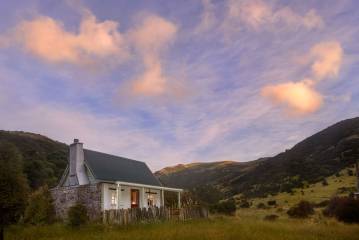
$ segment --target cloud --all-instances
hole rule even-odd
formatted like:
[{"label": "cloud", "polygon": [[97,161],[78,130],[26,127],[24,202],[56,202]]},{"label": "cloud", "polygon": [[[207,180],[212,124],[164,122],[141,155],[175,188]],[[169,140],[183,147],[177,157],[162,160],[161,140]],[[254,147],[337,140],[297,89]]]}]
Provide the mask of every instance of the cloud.
[{"label": "cloud", "polygon": [[270,6],[261,1],[236,1],[232,0],[228,2],[228,15],[229,19],[239,21],[244,24],[257,30],[261,24],[262,25],[266,20],[272,16],[272,11]]},{"label": "cloud", "polygon": [[262,96],[267,97],[276,103],[282,104],[286,106],[295,113],[303,114],[312,113],[318,110],[322,104],[323,100],[322,96],[309,84],[306,81],[296,82],[290,82],[281,84],[265,86],[262,90]]},{"label": "cloud", "polygon": [[128,59],[136,53],[143,65],[143,73],[133,79],[131,84],[132,94],[137,95],[154,96],[161,95],[168,92],[168,90],[176,88],[169,83],[169,78],[165,73],[164,67],[161,59],[163,54],[174,39],[177,32],[177,26],[173,23],[161,17],[154,15],[146,15],[142,17],[135,27],[131,27],[126,33],[121,33],[118,29],[118,22],[106,20],[108,21],[98,22],[95,16],[89,10],[83,9],[81,11],[83,15],[78,31],[74,32],[67,31],[62,23],[50,17],[44,16],[38,16],[34,19],[20,22],[17,26],[12,29],[11,34],[0,36],[0,47],[5,47],[9,46],[11,42],[19,46],[25,51],[49,63],[64,63],[73,65],[94,67],[106,63],[113,65],[117,65]]},{"label": "cloud", "polygon": [[322,42],[313,46],[310,51],[310,55],[313,60],[313,63],[311,67],[313,73],[315,78],[319,80],[330,77],[335,77],[338,75],[340,67],[342,63],[343,51],[340,43],[336,41],[329,41],[327,42]]},{"label": "cloud", "polygon": [[227,13],[222,25],[225,31],[238,31],[243,26],[249,29],[258,30],[262,29],[262,27],[266,27],[266,29],[271,29],[268,27],[276,27],[271,30],[282,27],[293,28],[303,27],[309,29],[321,28],[324,24],[324,22],[314,9],[309,10],[306,14],[302,15],[297,13],[289,7],[275,8],[266,2],[259,0],[244,0],[240,1],[234,0],[230,0],[227,4]]},{"label": "cloud", "polygon": [[28,20],[20,22],[7,37],[7,42],[13,42],[21,46],[27,52],[47,62],[56,63],[68,63],[78,65],[85,65],[97,63],[108,57],[124,58],[127,55],[125,43],[121,33],[117,31],[118,23],[113,21],[108,21],[98,22],[95,16],[87,11],[84,15],[79,27],[78,33],[67,31],[61,22],[46,16],[38,16],[32,20]]},{"label": "cloud", "polygon": [[262,90],[262,96],[267,97],[276,103],[283,104],[287,106],[292,111],[305,114],[317,111],[323,103],[323,98],[321,94],[314,89],[315,85],[320,81],[331,77],[335,77],[338,75],[340,67],[342,63],[343,51],[340,43],[336,41],[329,41],[327,42],[321,42],[315,45],[310,49],[309,60],[311,63],[311,74],[313,75],[313,79],[307,79],[297,82],[290,82],[274,85],[265,86]]},{"label": "cloud", "polygon": [[161,55],[168,47],[170,43],[174,40],[177,30],[177,26],[173,23],[163,18],[154,15],[150,15],[143,18],[137,27],[129,32],[129,40],[134,46],[138,53],[142,58],[144,68],[144,72],[139,77],[135,79],[132,90],[136,94],[154,96],[163,94],[168,88],[167,83],[168,77],[165,76],[161,60]]},{"label": "cloud", "polygon": [[202,2],[203,10],[200,18],[200,22],[197,26],[194,31],[195,34],[199,34],[207,31],[211,29],[216,23],[216,19],[214,9],[215,11],[215,7],[211,0],[202,0]]}]

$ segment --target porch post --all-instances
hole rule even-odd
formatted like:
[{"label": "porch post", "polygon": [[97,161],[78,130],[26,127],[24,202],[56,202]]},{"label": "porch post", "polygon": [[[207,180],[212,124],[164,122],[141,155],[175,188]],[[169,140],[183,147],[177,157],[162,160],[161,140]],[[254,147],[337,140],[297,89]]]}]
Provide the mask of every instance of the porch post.
[{"label": "porch post", "polygon": [[142,206],[140,207],[144,208],[145,206],[145,189],[143,186],[141,189],[141,204]]},{"label": "porch post", "polygon": [[117,209],[120,209],[121,193],[122,191],[121,190],[121,186],[118,182],[117,187]]},{"label": "porch post", "polygon": [[[116,185],[116,209],[118,209],[118,182]],[[112,205],[111,208],[112,210]],[[112,200],[111,199],[111,201],[112,201]],[[111,204],[112,204],[112,203],[111,202]]]},{"label": "porch post", "polygon": [[161,196],[161,207],[164,207],[165,204],[163,203],[165,203],[164,198],[164,190],[162,189],[160,190]]},{"label": "porch post", "polygon": [[178,208],[181,208],[181,192],[178,192]]}]

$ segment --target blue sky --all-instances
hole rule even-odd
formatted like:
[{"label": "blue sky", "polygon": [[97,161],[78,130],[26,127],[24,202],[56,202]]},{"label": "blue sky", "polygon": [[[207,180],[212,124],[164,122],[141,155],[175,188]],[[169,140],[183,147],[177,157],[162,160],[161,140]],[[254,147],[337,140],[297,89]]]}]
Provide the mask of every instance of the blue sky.
[{"label": "blue sky", "polygon": [[0,3],[0,129],[36,132],[66,143],[77,137],[89,148],[144,161],[154,170],[181,163],[230,160],[247,161],[276,154],[335,122],[357,116],[359,111],[359,27],[359,10],[357,1],[224,1],[205,0],[201,1],[5,1]]}]

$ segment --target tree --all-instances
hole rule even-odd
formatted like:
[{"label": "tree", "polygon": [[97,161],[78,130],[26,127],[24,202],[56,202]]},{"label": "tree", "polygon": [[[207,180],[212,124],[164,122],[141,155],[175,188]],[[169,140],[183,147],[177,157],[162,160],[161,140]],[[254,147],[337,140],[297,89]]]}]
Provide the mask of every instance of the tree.
[{"label": "tree", "polygon": [[305,218],[309,216],[310,215],[314,214],[314,210],[312,205],[310,202],[302,200],[297,204],[289,209],[287,212],[287,213],[290,217],[297,218]]},{"label": "tree", "polygon": [[47,224],[52,223],[55,219],[55,211],[54,209],[52,197],[50,192],[47,186],[45,185],[36,191],[31,194],[29,198],[29,202],[26,208],[24,217],[24,221],[28,223],[36,225]]},{"label": "tree", "polygon": [[336,198],[332,198],[323,212],[325,216],[334,217],[335,217],[340,221],[342,221],[348,223],[359,223],[359,199],[355,199],[350,197],[334,197]]},{"label": "tree", "polygon": [[4,143],[0,143],[0,211],[0,239],[3,240],[4,236],[4,228],[5,226],[18,221],[18,220],[23,213],[27,200],[28,187],[26,178],[23,173],[22,162],[21,156],[15,146],[11,144],[2,142]]}]

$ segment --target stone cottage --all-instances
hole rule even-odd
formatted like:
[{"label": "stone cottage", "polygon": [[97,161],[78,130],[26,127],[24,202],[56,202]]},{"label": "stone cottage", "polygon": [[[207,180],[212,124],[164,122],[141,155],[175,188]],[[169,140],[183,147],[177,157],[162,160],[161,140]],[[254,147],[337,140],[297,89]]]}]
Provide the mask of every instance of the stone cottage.
[{"label": "stone cottage", "polygon": [[178,193],[178,205],[180,208],[180,195],[182,189],[164,187],[153,174],[144,162],[129,159],[95,151],[83,149],[83,143],[80,143],[78,139],[74,139],[74,142],[70,145],[69,156],[69,163],[57,187],[51,190],[54,201],[56,213],[58,217],[63,218],[67,216],[68,209],[77,202],[80,202],[87,207],[90,218],[94,219],[101,217],[101,213],[105,210],[114,209],[141,208],[146,208],[155,206],[159,207],[164,206],[164,190]]}]

